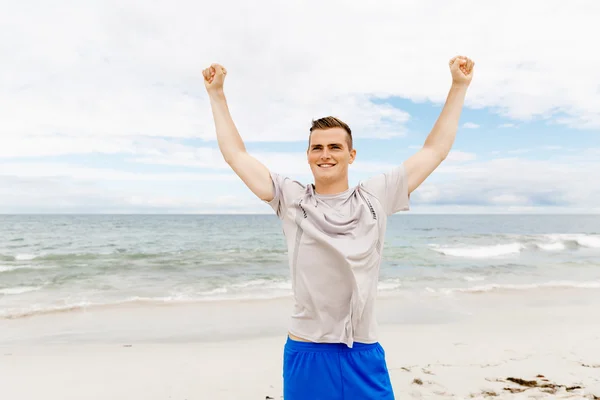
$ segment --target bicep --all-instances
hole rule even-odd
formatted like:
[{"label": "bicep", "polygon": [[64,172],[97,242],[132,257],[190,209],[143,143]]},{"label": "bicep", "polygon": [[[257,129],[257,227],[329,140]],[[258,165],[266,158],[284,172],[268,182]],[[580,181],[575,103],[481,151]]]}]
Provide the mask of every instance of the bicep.
[{"label": "bicep", "polygon": [[262,200],[268,202],[274,199],[274,195],[273,182],[269,170],[259,161],[247,152],[241,152],[232,157],[228,164],[253,193]]},{"label": "bicep", "polygon": [[444,158],[435,150],[424,146],[423,148],[406,160],[404,162],[408,183],[408,190],[409,194],[421,185],[426,178],[440,165]]}]

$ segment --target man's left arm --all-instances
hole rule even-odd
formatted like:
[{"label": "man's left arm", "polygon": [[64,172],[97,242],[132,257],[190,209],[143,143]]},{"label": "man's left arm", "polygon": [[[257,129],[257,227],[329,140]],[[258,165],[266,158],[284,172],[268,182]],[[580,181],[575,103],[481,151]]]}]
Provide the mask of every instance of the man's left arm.
[{"label": "man's left arm", "polygon": [[413,191],[437,168],[450,152],[455,139],[459,121],[468,87],[472,79],[474,62],[466,57],[458,56],[451,59],[449,63],[452,76],[452,85],[441,113],[421,149],[404,162],[405,171],[408,182],[408,194]]}]

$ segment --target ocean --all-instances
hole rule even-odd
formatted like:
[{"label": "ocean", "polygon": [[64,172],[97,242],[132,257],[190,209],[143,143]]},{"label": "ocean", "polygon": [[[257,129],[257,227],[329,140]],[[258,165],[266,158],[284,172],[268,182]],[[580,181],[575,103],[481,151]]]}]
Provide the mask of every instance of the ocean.
[{"label": "ocean", "polygon": [[[0,215],[0,319],[16,319],[38,315],[110,306],[210,303],[231,300],[270,299],[289,296],[291,292],[286,250],[280,223],[275,215]],[[482,293],[522,293],[565,288],[583,291],[600,291],[600,215],[422,215],[405,213],[389,217],[379,288],[380,297],[425,296],[476,296]]]}]

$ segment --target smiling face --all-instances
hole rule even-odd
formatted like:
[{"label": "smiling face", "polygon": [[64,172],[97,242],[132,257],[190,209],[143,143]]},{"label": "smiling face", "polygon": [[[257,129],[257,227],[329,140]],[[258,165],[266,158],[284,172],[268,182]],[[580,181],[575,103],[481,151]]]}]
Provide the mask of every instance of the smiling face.
[{"label": "smiling face", "polygon": [[354,161],[356,154],[356,150],[349,147],[348,133],[342,128],[336,127],[327,129],[316,129],[312,131],[307,155],[308,161],[314,177],[317,192],[323,194],[332,194],[342,192],[348,188],[348,166]]}]

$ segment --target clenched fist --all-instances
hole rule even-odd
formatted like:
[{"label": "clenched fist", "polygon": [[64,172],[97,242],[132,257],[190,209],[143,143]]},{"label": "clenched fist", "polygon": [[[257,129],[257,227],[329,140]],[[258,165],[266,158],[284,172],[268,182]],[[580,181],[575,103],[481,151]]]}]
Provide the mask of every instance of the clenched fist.
[{"label": "clenched fist", "polygon": [[453,84],[469,85],[472,79],[473,75],[473,69],[475,64],[472,60],[467,57],[463,56],[457,56],[452,58],[449,62],[449,64],[452,76]]},{"label": "clenched fist", "polygon": [[212,64],[210,67],[203,70],[204,82],[206,88],[209,93],[212,92],[222,90],[223,88],[225,76],[227,73],[226,69],[222,66],[218,64]]}]

